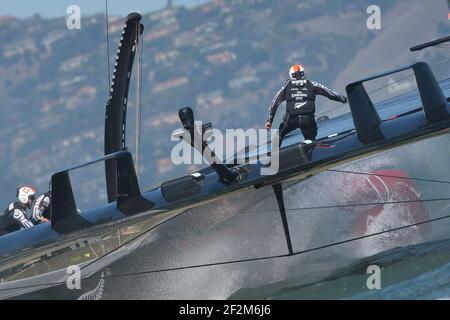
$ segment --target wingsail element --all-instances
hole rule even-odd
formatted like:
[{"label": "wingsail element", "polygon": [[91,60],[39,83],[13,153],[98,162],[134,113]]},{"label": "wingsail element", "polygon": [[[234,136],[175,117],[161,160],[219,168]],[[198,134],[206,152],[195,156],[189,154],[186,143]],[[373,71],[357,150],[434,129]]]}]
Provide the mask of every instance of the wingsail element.
[{"label": "wingsail element", "polygon": [[[139,37],[142,34],[144,26],[140,23],[142,16],[137,13],[132,13],[127,16],[126,20],[116,57],[114,70],[111,83],[110,94],[106,107],[105,122],[105,135],[104,148],[105,156],[126,149],[126,120],[128,93],[133,64]],[[108,203],[116,201],[117,186],[116,188],[117,172],[117,168],[115,159],[105,161],[106,183],[107,187]]]},{"label": "wingsail element", "polygon": [[362,83],[372,80],[410,69],[413,70],[422,102],[422,109],[429,124],[434,123],[448,119],[447,104],[445,97],[428,64],[423,62],[419,62],[412,65],[405,66],[368,77],[350,84],[346,88],[350,107],[358,138],[362,143],[366,144],[384,140],[385,136],[381,130],[381,120],[372,102]]}]

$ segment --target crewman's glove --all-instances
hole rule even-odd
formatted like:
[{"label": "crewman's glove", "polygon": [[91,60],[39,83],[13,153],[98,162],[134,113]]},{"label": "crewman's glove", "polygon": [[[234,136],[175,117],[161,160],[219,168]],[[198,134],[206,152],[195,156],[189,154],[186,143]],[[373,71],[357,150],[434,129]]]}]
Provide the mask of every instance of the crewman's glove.
[{"label": "crewman's glove", "polygon": [[341,102],[343,103],[347,103],[348,101],[347,97],[343,96],[341,96]]}]

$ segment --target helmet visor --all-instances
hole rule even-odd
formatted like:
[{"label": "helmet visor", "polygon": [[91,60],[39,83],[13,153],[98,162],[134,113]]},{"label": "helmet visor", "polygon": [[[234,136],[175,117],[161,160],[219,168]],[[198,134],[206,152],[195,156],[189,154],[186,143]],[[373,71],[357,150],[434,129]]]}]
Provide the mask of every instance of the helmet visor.
[{"label": "helmet visor", "polygon": [[292,73],[292,77],[295,79],[302,79],[304,76],[304,71],[296,71]]}]

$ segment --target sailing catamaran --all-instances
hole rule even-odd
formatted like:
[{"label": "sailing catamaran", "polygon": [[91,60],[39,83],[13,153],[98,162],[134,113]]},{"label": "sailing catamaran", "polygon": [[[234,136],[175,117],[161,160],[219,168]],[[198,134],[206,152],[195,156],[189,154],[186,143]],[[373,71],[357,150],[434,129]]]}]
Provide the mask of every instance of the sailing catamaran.
[{"label": "sailing catamaran", "polygon": [[[127,16],[117,54],[110,95],[106,107],[105,130],[105,157],[56,173],[52,177],[51,224],[43,224],[0,237],[0,298],[7,298],[21,296],[31,298],[76,298],[90,289],[74,291],[67,288],[67,266],[77,265],[82,269],[83,281],[95,281],[94,290],[105,292],[104,279],[113,283],[109,298],[117,292],[136,298],[144,290],[114,277],[114,264],[120,269],[127,265],[140,266],[148,273],[242,263],[267,259],[287,259],[343,243],[367,238],[392,231],[399,231],[419,227],[420,237],[430,231],[421,225],[431,221],[423,206],[409,203],[418,201],[416,187],[409,176],[400,170],[378,170],[366,174],[365,185],[354,186],[355,192],[365,194],[369,188],[386,201],[397,199],[382,194],[394,193],[406,194],[406,198],[398,199],[411,215],[403,219],[403,224],[392,226],[392,230],[371,230],[368,221],[378,214],[377,203],[358,220],[350,237],[311,247],[300,246],[297,241],[302,234],[287,214],[304,181],[321,173],[351,162],[421,141],[427,141],[450,133],[449,100],[450,80],[438,82],[428,64],[421,62],[380,73],[351,83],[346,87],[351,114],[319,122],[319,137],[317,141],[302,141],[301,134],[296,133],[286,137],[282,147],[276,155],[280,161],[278,174],[262,175],[260,171],[268,165],[259,160],[245,164],[212,162],[209,167],[173,180],[163,182],[150,190],[142,192],[138,182],[132,154],[126,148],[126,121],[128,92],[135,54],[144,28],[139,14],[133,13]],[[261,216],[270,216],[284,243],[280,254],[251,258],[242,257],[225,261],[203,263],[196,265],[159,268],[142,257],[151,253],[144,245],[159,228],[194,212],[200,215],[202,220],[208,220],[211,212],[249,212],[261,211]],[[82,170],[91,164],[104,162],[108,201],[105,205],[78,213],[69,174],[74,170]],[[376,108],[365,89],[364,83],[406,70],[412,70],[419,89],[385,101],[381,108]],[[178,110],[184,135],[192,138],[195,130],[207,132],[211,126],[198,127],[194,125],[194,114],[189,107]],[[207,143],[191,143],[192,147],[203,153],[208,147]],[[402,238],[392,245],[408,245],[409,236]],[[248,158],[258,158],[256,153],[249,152]]]}]

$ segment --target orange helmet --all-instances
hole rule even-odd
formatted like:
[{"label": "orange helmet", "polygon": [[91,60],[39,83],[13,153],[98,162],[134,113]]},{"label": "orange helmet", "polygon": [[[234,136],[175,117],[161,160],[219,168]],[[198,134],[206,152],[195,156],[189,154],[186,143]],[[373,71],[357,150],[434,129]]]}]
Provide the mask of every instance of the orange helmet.
[{"label": "orange helmet", "polygon": [[302,65],[292,65],[289,72],[289,78],[292,80],[300,80],[304,78],[305,76],[305,74],[304,69]]}]

